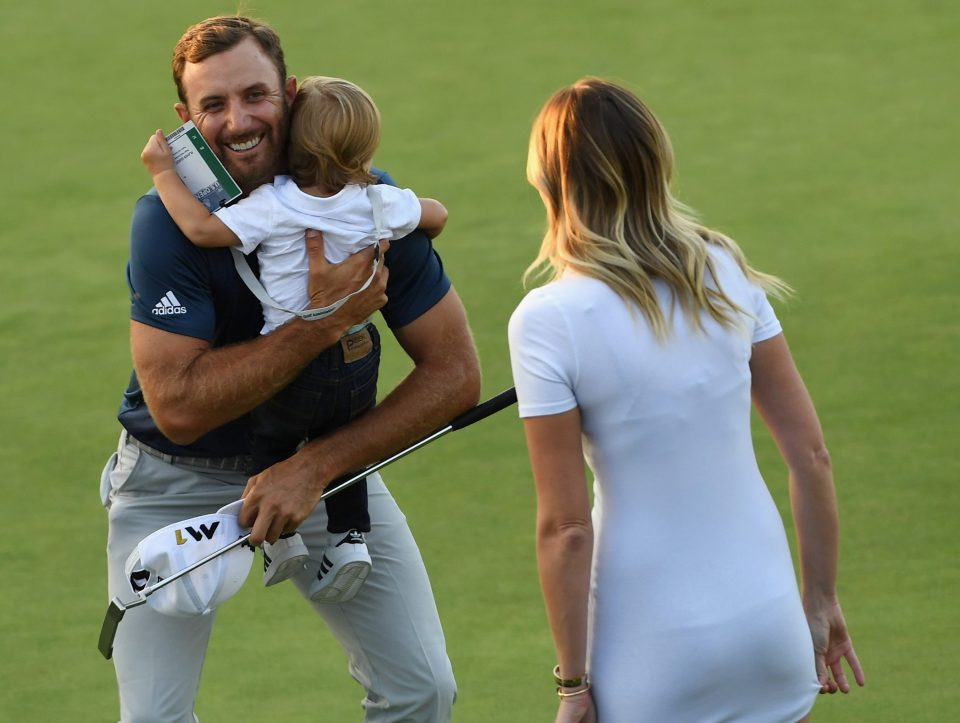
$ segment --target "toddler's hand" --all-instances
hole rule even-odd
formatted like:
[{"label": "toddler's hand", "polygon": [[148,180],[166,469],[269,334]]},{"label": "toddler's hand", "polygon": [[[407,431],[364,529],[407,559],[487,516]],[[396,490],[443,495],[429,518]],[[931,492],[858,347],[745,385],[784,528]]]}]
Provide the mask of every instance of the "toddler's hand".
[{"label": "toddler's hand", "polygon": [[172,170],[174,167],[172,151],[166,141],[162,130],[158,129],[148,140],[141,154],[141,159],[151,176],[155,176],[160,173],[167,170]]}]

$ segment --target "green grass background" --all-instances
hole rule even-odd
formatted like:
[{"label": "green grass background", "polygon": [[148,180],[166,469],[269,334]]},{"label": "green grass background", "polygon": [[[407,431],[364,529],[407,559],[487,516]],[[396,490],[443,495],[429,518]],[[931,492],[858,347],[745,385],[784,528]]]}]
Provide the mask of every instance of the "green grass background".
[{"label": "green grass background", "polygon": [[[467,307],[482,359],[485,397],[511,385],[504,326],[523,291],[518,278],[538,246],[544,223],[538,198],[523,180],[529,123],[551,91],[588,73],[620,80],[647,100],[669,129],[678,159],[677,191],[707,222],[738,239],[755,265],[786,277],[800,293],[779,310],[801,370],[818,405],[835,464],[843,527],[840,592],[868,681],[867,689],[817,701],[816,721],[948,721],[957,716],[958,628],[958,347],[957,97],[959,10],[946,0],[781,3],[758,0],[411,2],[306,3],[265,1],[242,8],[272,22],[282,35],[291,73],[347,76],[371,92],[384,115],[383,143],[377,160],[403,184],[447,203],[451,222],[437,245]],[[6,105],[0,121],[3,167],[0,179],[0,483],[2,487],[0,721],[111,721],[117,714],[113,669],[95,649],[106,601],[104,555],[106,521],[98,499],[99,471],[119,432],[114,415],[129,369],[124,271],[130,207],[149,182],[137,156],[151,129],[175,126],[169,52],[187,24],[238,7],[225,2],[171,0],[152,4],[113,0],[87,4],[56,1],[6,5],[0,36]],[[420,541],[433,582],[460,688],[455,718],[466,723],[551,720],[555,704],[549,673],[554,657],[537,584],[533,554],[533,492],[519,423],[511,410],[396,463],[387,476]],[[249,586],[221,609],[196,709],[202,721],[359,721],[361,690],[348,677],[340,650],[287,586],[264,590],[253,574]],[[784,470],[766,433],[757,429],[757,454],[781,510],[787,511]],[[385,352],[383,378],[387,387],[408,368],[393,346]]]}]

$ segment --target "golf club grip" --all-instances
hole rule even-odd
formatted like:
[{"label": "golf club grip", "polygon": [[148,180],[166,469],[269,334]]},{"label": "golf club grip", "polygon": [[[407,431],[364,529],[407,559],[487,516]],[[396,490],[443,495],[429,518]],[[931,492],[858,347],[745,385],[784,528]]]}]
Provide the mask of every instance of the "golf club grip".
[{"label": "golf club grip", "polygon": [[457,417],[448,424],[452,432],[475,423],[517,402],[516,388],[512,387],[478,405]]}]

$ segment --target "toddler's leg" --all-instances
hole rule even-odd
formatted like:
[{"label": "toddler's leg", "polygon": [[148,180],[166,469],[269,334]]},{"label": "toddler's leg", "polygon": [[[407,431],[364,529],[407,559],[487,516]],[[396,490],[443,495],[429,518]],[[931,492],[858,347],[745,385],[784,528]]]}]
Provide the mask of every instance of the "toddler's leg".
[{"label": "toddler's leg", "polygon": [[[344,533],[354,530],[362,532],[369,532],[371,528],[368,507],[366,478],[356,483],[342,489],[324,500],[328,519],[327,528],[330,533]],[[339,480],[332,482],[330,487],[335,487]]]}]

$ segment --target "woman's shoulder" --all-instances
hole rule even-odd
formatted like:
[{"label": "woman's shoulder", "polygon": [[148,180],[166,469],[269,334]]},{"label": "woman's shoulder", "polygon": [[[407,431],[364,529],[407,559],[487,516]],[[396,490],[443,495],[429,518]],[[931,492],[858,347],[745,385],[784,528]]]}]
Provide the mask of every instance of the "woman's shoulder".
[{"label": "woman's shoulder", "polygon": [[567,328],[569,313],[567,299],[563,292],[566,285],[556,280],[545,285],[530,290],[521,300],[511,315],[508,322],[508,337],[514,347],[521,348],[535,340],[543,342],[548,339],[555,341],[562,336],[563,330]]},{"label": "woman's shoulder", "polygon": [[555,307],[556,290],[555,286],[557,282],[554,281],[542,286],[537,287],[528,291],[519,302],[510,319],[519,319],[541,314]]},{"label": "woman's shoulder", "polygon": [[730,250],[717,243],[707,243],[708,253],[713,264],[713,269],[716,276],[716,282],[723,288],[728,291],[741,287],[745,289],[753,285],[747,277],[745,272]]},{"label": "woman's shoulder", "polygon": [[735,259],[730,251],[719,243],[713,242],[706,242],[706,248],[708,253],[714,263],[725,272],[729,273],[739,268]]},{"label": "woman's shoulder", "polygon": [[529,291],[518,304],[513,316],[520,318],[536,318],[542,321],[549,318],[574,315],[577,309],[586,303],[598,293],[602,293],[605,286],[602,282],[583,275],[566,272],[559,278]]}]

